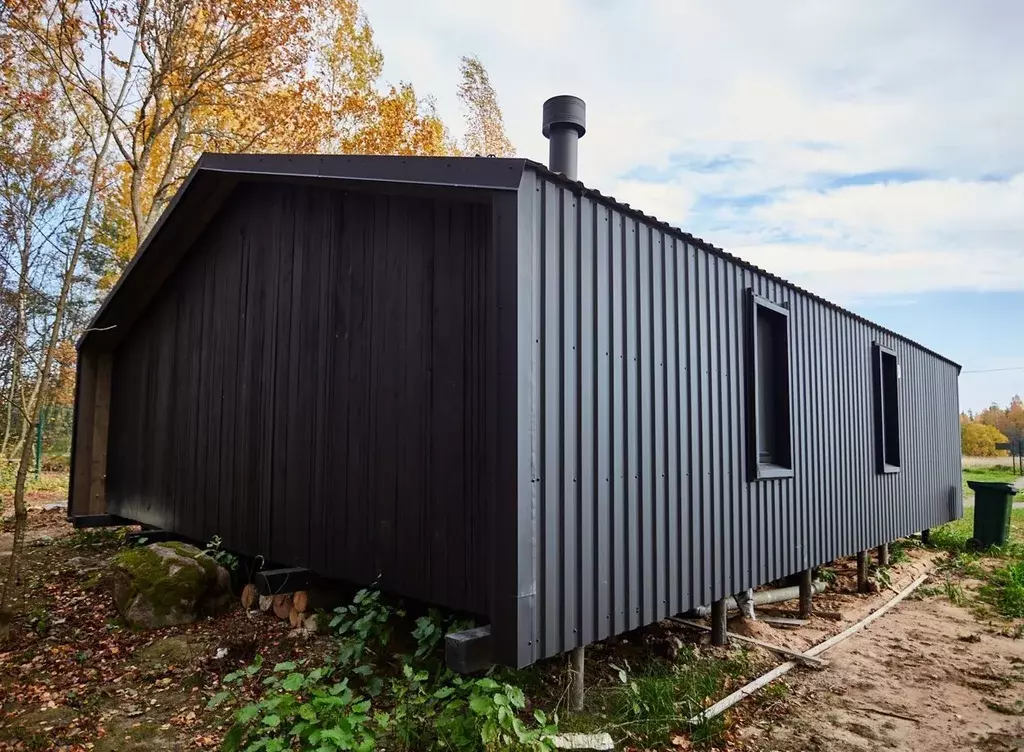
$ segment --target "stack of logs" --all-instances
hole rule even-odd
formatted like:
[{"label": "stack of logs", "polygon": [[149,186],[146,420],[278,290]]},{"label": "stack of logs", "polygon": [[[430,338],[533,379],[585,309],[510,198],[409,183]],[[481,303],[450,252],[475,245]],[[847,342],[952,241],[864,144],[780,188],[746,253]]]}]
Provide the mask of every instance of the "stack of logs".
[{"label": "stack of logs", "polygon": [[242,605],[247,611],[256,608],[263,612],[271,612],[280,619],[289,621],[292,628],[303,628],[308,631],[317,632],[316,616],[311,612],[312,606],[309,592],[301,590],[290,593],[284,593],[268,596],[260,595],[254,584],[244,585],[241,596]]}]

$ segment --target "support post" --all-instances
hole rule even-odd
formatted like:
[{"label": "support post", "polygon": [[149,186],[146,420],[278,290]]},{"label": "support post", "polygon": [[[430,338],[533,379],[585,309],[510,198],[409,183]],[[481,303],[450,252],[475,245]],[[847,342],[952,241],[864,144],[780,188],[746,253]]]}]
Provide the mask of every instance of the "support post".
[{"label": "support post", "polygon": [[727,622],[727,608],[726,599],[722,598],[713,602],[711,606],[711,617],[712,623],[711,640],[711,644],[717,646],[723,646],[728,645]]},{"label": "support post", "polygon": [[805,619],[810,617],[812,613],[812,599],[813,595],[812,578],[813,570],[809,568],[804,570],[800,573],[799,594],[799,609],[800,617]]},{"label": "support post", "polygon": [[883,543],[877,547],[877,558],[879,567],[885,567],[889,566],[889,548],[888,543]]},{"label": "support post", "polygon": [[868,593],[868,559],[866,550],[857,552],[857,588],[860,593]]},{"label": "support post", "polygon": [[921,540],[924,545],[928,545],[930,542],[930,529],[926,528],[921,531]]},{"label": "support post", "polygon": [[569,705],[570,710],[577,712],[582,711],[584,703],[585,657],[585,647],[577,647],[571,651],[570,658],[570,676],[571,684],[570,688]]}]

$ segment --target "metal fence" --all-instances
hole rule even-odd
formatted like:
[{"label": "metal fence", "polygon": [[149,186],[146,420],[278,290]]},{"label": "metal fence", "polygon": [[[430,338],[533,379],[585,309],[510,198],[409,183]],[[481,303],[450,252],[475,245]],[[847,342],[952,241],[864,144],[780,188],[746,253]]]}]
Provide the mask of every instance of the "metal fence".
[{"label": "metal fence", "polygon": [[34,468],[37,480],[43,471],[67,472],[69,468],[73,420],[73,407],[54,406],[43,408],[35,434],[35,463]]}]

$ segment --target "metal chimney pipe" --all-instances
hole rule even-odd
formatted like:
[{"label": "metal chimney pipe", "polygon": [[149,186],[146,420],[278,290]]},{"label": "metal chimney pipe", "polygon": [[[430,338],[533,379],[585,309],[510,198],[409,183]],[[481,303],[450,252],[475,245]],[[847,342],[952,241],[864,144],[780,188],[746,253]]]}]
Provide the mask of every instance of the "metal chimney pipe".
[{"label": "metal chimney pipe", "polygon": [[571,180],[577,180],[578,150],[578,140],[586,133],[586,106],[584,101],[578,97],[570,95],[560,95],[544,101],[543,112],[542,134],[549,139],[549,161],[548,166],[551,171],[561,173]]}]

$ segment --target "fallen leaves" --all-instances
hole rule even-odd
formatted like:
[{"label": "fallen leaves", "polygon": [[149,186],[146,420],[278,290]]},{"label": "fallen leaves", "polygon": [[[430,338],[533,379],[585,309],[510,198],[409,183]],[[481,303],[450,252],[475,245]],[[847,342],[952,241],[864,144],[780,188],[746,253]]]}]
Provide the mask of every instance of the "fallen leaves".
[{"label": "fallen leaves", "polygon": [[[220,745],[224,710],[205,711],[207,700],[218,689],[221,676],[248,663],[258,649],[274,662],[295,658],[312,647],[284,639],[288,625],[273,619],[248,619],[240,609],[216,620],[207,620],[183,627],[135,633],[122,627],[106,586],[90,574],[102,571],[118,546],[112,541],[75,549],[75,566],[67,566],[72,538],[59,536],[70,528],[57,532],[55,545],[27,550],[23,566],[27,585],[15,610],[18,614],[0,658],[5,681],[0,687],[0,749],[16,748],[7,745],[20,728],[31,734],[46,733],[48,748],[71,752],[90,749],[95,741],[109,735],[118,741],[132,728],[150,728],[178,748],[213,749]],[[50,629],[41,635],[32,629],[27,614],[32,609],[47,610]],[[158,648],[178,641],[196,647],[181,654],[167,654]]]}]

